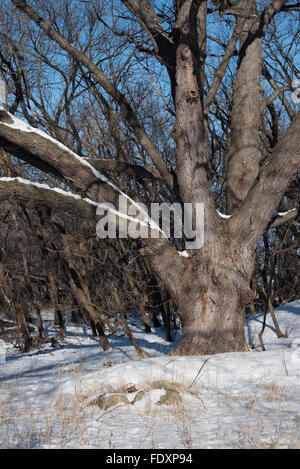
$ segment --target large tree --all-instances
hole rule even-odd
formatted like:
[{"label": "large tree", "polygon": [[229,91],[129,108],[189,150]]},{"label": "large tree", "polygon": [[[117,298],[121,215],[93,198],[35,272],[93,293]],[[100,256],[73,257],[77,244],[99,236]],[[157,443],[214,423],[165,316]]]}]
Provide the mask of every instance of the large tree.
[{"label": "large tree", "polygon": [[[102,112],[107,118],[109,132],[117,149],[122,146],[125,133],[131,143],[130,151],[139,151],[145,155],[145,165],[127,163],[122,151],[113,160],[88,158],[80,146],[80,124],[75,125],[68,107],[73,93],[65,92],[64,111],[74,137],[73,151],[60,143],[59,131],[50,125],[51,118],[46,113],[44,129],[52,130],[53,139],[14,116],[17,109],[34,125],[34,118],[26,105],[26,95],[35,106],[35,112],[46,107],[36,95],[29,96],[22,50],[11,48],[19,61],[19,67],[13,72],[13,63],[2,53],[2,63],[10,70],[18,92],[9,112],[3,108],[0,115],[0,146],[9,153],[62,181],[67,191],[53,189],[14,178],[0,179],[0,200],[13,197],[59,208],[89,219],[96,218],[97,203],[117,203],[121,191],[100,174],[112,172],[134,180],[158,183],[163,199],[185,204],[204,204],[204,245],[198,249],[188,249],[184,256],[176,248],[176,243],[165,237],[139,240],[140,253],[147,258],[175,301],[182,320],[182,338],[177,351],[182,354],[207,354],[247,350],[244,332],[245,308],[252,300],[251,279],[253,273],[256,248],[266,228],[297,215],[296,209],[276,218],[280,203],[300,164],[299,138],[300,132],[300,116],[284,93],[291,89],[291,83],[279,86],[271,72],[276,66],[276,55],[264,57],[266,40],[279,44],[278,36],[274,39],[275,19],[280,16],[296,25],[299,5],[277,0],[263,6],[252,0],[234,1],[227,10],[225,1],[210,7],[205,0],[180,0],[164,2],[144,0],[122,0],[122,7],[128,9],[115,21],[109,22],[102,16],[99,1],[76,2],[79,9],[86,8],[93,25],[98,23],[115,38],[125,41],[134,48],[133,54],[120,50],[110,54],[109,60],[112,64],[125,54],[128,61],[134,56],[145,57],[145,68],[152,79],[150,67],[157,61],[160,70],[165,70],[169,82],[160,88],[153,78],[154,87],[162,98],[163,106],[176,119],[170,135],[175,143],[173,161],[156,140],[147,116],[152,109],[140,111],[132,89],[119,82],[117,73],[109,74],[106,67],[90,53],[91,45],[83,48],[81,33],[76,34],[76,22],[67,7],[74,6],[74,2],[62,0],[57,3],[66,13],[64,30],[51,16],[51,9],[43,2],[12,0],[11,14],[21,11],[33,33],[46,38],[54,45],[56,53],[63,52],[85,84],[85,91],[102,102]],[[217,138],[220,115],[223,111],[226,137],[221,174],[216,171],[214,142]],[[277,99],[282,104],[287,118],[278,126],[279,117],[275,104]],[[294,49],[291,45],[288,52],[281,50],[284,69]],[[65,80],[76,95],[76,79],[66,76]],[[227,98],[226,106],[219,107],[221,90]],[[222,85],[231,78],[232,89],[222,90]],[[262,143],[262,134],[270,138],[267,150]],[[211,26],[211,15],[218,19],[216,25]],[[223,182],[220,195],[217,188],[221,177]],[[168,84],[170,91],[170,100],[165,99]],[[265,133],[266,115],[269,119],[269,128]],[[122,125],[117,126],[116,119],[118,114]],[[135,206],[132,199],[128,198],[129,205]],[[43,58],[51,64],[51,56]]]}]

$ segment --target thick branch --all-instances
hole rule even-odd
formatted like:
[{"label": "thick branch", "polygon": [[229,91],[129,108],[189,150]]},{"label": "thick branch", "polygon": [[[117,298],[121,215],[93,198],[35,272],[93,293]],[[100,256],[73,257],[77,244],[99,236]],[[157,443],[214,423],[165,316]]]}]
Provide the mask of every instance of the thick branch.
[{"label": "thick branch", "polygon": [[[77,195],[16,178],[1,178],[0,183],[0,200],[13,200],[28,201],[36,205],[44,205],[64,211],[76,216],[96,221],[96,211],[97,203],[112,203],[116,210],[112,211],[117,217],[116,222],[120,230],[120,221],[125,219],[140,226],[140,222],[134,217],[128,217],[127,212],[118,211],[119,207],[119,197],[122,193],[114,186],[108,182],[104,182],[100,174],[87,162],[61,144],[42,132],[32,128],[10,114],[2,110],[2,121],[0,125],[0,145],[9,143],[9,150],[21,158],[42,169],[51,168],[51,173],[59,175],[65,181],[72,180],[72,187],[89,198]],[[176,250],[165,237],[157,239],[142,239],[141,243],[144,247],[144,255],[148,255],[157,273],[169,279],[169,288],[179,288],[175,281],[176,277],[175,273],[185,268],[184,263]],[[153,226],[150,218],[145,212],[141,217],[144,225]],[[127,211],[133,206],[139,211],[139,205],[127,197]],[[173,265],[174,272],[170,271]]]},{"label": "thick branch", "polygon": [[111,203],[115,203],[120,192],[111,184],[91,165],[78,155],[70,150],[65,146],[45,133],[24,123],[24,122],[2,109],[0,112],[0,147],[37,168],[53,175],[63,181],[73,189],[88,196],[90,198],[96,201],[100,200]]},{"label": "thick branch", "polygon": [[159,173],[155,167],[149,167],[145,168],[142,166],[122,161],[114,160],[104,160],[89,158],[84,158],[84,160],[90,163],[93,167],[99,171],[105,171],[114,172],[120,175],[125,175],[137,181],[145,179],[149,179],[153,181],[163,182],[161,177]]},{"label": "thick branch", "polygon": [[203,109],[204,69],[205,47],[205,29],[201,30],[201,37],[199,37],[197,25],[201,22],[204,28],[206,20],[206,8],[203,12],[203,5],[200,11],[198,2],[189,1],[181,2],[181,6],[178,10],[176,25],[177,47],[176,92],[176,124],[173,130],[173,136],[177,144],[177,175],[182,197],[185,202],[206,202],[209,197],[209,191],[206,172],[208,160],[208,142]]},{"label": "thick branch", "polygon": [[[261,121],[260,114],[260,80],[262,60],[262,47],[263,39],[270,21],[288,0],[274,0],[272,4],[265,8],[259,17],[249,18],[245,23],[241,39],[241,45],[239,53],[239,65],[234,90],[231,123],[231,144],[228,156],[227,189],[227,207],[228,213],[233,214],[239,207],[254,183],[259,173],[261,156],[259,145],[259,129]],[[254,11],[254,2],[250,0],[247,5],[250,6],[250,12]]]},{"label": "thick branch", "polygon": [[[25,124],[24,122],[2,109],[0,112],[0,146],[3,145],[3,148],[9,147],[10,152],[38,167],[42,166],[44,170],[50,168],[52,173],[58,176],[74,189],[82,195],[91,199],[91,203],[112,203],[117,211],[119,207],[119,195],[126,199],[127,206],[123,209],[128,210],[133,207],[142,214],[142,222],[150,226],[151,220],[147,213],[136,203],[128,197],[108,180],[105,179],[87,160],[80,157],[62,144],[41,131]],[[169,241],[165,239],[159,241],[155,239],[153,243],[159,245],[163,243],[171,247]],[[136,174],[144,168],[136,168],[132,165]],[[153,241],[149,240],[146,244],[151,246]],[[127,169],[132,169],[129,164]],[[120,211],[118,216],[123,216]],[[127,216],[127,211],[123,215]],[[131,216],[131,221],[135,220]],[[112,164],[109,160],[107,163]],[[149,176],[150,173],[145,172]],[[81,197],[77,195],[73,197]],[[38,196],[36,200],[40,200]]]},{"label": "thick branch", "polygon": [[246,242],[247,246],[254,250],[258,242],[259,238],[264,231],[270,219],[277,209],[286,189],[291,182],[300,165],[300,151],[299,146],[300,124],[300,113],[293,120],[288,129],[274,149],[271,156],[264,163],[261,168],[258,178],[235,216],[230,219],[230,223],[233,235],[240,239],[241,243]]},{"label": "thick branch", "polygon": [[293,220],[297,217],[298,213],[298,209],[296,208],[289,210],[288,211],[283,213],[279,212],[273,222],[271,223],[270,228],[274,228],[282,225],[283,224],[288,222],[289,221]]},{"label": "thick branch", "polygon": [[259,23],[258,19],[250,19],[245,21],[241,39],[241,45],[239,53],[239,66],[234,89],[231,119],[231,143],[228,155],[227,178],[227,212],[233,214],[238,208],[240,204],[246,196],[257,176],[259,171],[259,164],[261,157],[259,142],[260,110],[260,84],[262,41],[263,39],[259,31]]}]

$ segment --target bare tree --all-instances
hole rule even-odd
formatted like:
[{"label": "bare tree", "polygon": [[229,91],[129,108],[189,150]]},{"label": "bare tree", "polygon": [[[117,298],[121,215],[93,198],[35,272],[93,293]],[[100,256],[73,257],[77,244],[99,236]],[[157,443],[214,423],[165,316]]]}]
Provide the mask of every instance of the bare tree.
[{"label": "bare tree", "polygon": [[[13,15],[18,10],[26,15],[21,17],[31,32],[44,40],[76,68],[75,83],[98,102],[110,139],[101,143],[107,150],[111,144],[117,150],[110,164],[100,155],[86,155],[80,142],[81,128],[78,111],[65,100],[64,111],[67,132],[72,135],[71,144],[58,133],[54,134],[53,117],[47,119],[44,127],[55,139],[24,124],[5,109],[1,109],[0,144],[3,149],[60,181],[73,192],[57,191],[35,184],[29,185],[18,179],[0,180],[0,198],[5,201],[10,197],[69,211],[86,219],[94,218],[98,202],[113,203],[116,207],[120,190],[101,175],[99,171],[114,172],[118,177],[145,183],[138,195],[152,194],[165,200],[204,205],[205,244],[202,248],[188,250],[187,256],[180,255],[177,243],[165,238],[139,240],[139,253],[145,256],[175,302],[182,319],[182,340],[177,350],[181,354],[212,353],[247,350],[244,332],[245,308],[254,298],[249,284],[253,273],[256,248],[270,221],[276,224],[279,205],[300,164],[299,142],[300,116],[285,92],[292,89],[291,82],[280,84],[288,78],[272,60],[268,62],[264,46],[276,25],[277,18],[285,17],[285,21],[297,22],[298,5],[287,5],[287,0],[276,0],[262,7],[252,0],[244,0],[242,9],[235,3],[231,11],[223,10],[216,20],[221,26],[220,33],[211,26],[210,15],[218,15],[218,10],[208,8],[205,0],[180,0],[164,3],[141,0],[124,0],[120,3],[110,2],[113,10],[109,21],[100,1],[78,2],[61,0],[58,5],[11,0]],[[125,67],[129,84],[135,71],[125,65],[132,60],[136,64],[141,61],[165,109],[174,125],[167,130],[174,143],[163,146],[161,135],[149,116],[142,82],[142,96],[137,87],[130,87],[120,78]],[[94,26],[118,42],[117,48],[99,52],[106,57],[103,64],[88,41],[84,44],[80,35],[76,33],[76,22],[86,16]],[[212,153],[211,136],[218,134],[217,120],[222,112],[227,145]],[[224,82],[231,74],[234,82],[225,107],[220,106],[219,94]],[[278,114],[276,97],[286,112],[285,125],[280,135],[276,132],[274,123]],[[267,115],[270,125],[267,129],[271,140],[268,151],[262,146],[263,120]],[[16,108],[30,121],[31,114],[18,98],[12,110]],[[30,99],[45,112],[50,105],[33,94]],[[15,71],[6,56],[2,61],[13,78]],[[211,44],[217,44],[223,51],[219,60],[213,61],[216,50]],[[130,148],[139,164],[125,160]],[[221,174],[217,173],[216,158],[222,154]],[[281,50],[288,57],[281,64],[287,63],[294,51],[293,46],[289,51]],[[163,86],[156,80],[158,67],[163,78]],[[52,64],[56,60],[45,53],[44,60]],[[21,89],[26,87],[21,65]],[[218,200],[216,183],[223,185]],[[131,185],[128,181],[123,187],[131,194]],[[227,211],[225,217],[216,210],[221,207]],[[228,27],[232,35],[223,40]],[[167,75],[170,93],[165,91]],[[81,6],[76,15],[75,2]],[[74,152],[61,144],[62,139]],[[274,91],[268,95],[271,86]]]}]

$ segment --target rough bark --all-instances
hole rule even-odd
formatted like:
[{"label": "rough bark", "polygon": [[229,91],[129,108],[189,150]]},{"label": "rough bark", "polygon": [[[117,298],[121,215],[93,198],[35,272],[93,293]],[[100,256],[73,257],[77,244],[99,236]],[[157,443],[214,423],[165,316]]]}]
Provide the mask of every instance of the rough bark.
[{"label": "rough bark", "polygon": [[285,191],[300,165],[299,135],[300,133],[300,113],[293,120],[289,127],[276,146],[268,159],[266,159],[260,169],[259,176],[255,181],[247,196],[241,205],[235,216],[231,218],[229,222],[231,234],[233,238],[240,242],[244,249],[248,249],[255,250],[259,239],[263,233],[270,219],[276,211]]},{"label": "rough bark", "polygon": [[249,287],[250,283],[249,279],[253,268],[253,258],[245,258],[241,259],[238,246],[234,246],[227,238],[214,248],[214,255],[208,259],[200,252],[195,255],[186,271],[182,280],[182,290],[176,299],[177,304],[182,317],[183,327],[183,338],[178,347],[177,352],[181,354],[211,354],[232,351],[245,351],[247,348],[244,331],[245,319],[245,307],[252,301],[252,293]]},{"label": "rough bark", "polygon": [[[255,15],[246,20],[241,33],[238,70],[233,92],[233,100],[231,118],[231,143],[228,156],[227,181],[227,213],[234,214],[246,197],[258,177],[260,169],[261,152],[259,146],[259,131],[261,124],[261,111],[260,94],[261,90],[260,79],[262,67],[262,48],[265,32],[272,18],[282,7],[287,0],[276,0],[264,9],[260,17]],[[252,0],[246,0],[246,7],[250,14],[255,13],[256,3]]]},{"label": "rough bark", "polygon": [[239,67],[234,88],[232,113],[231,114],[231,144],[228,156],[227,199],[227,213],[233,214],[240,204],[245,198],[258,175],[261,156],[259,145],[259,129],[261,120],[260,113],[256,111],[260,108],[260,80],[261,64],[262,42],[263,38],[259,28],[259,19],[251,18],[245,22],[241,37],[241,44],[239,54]]}]

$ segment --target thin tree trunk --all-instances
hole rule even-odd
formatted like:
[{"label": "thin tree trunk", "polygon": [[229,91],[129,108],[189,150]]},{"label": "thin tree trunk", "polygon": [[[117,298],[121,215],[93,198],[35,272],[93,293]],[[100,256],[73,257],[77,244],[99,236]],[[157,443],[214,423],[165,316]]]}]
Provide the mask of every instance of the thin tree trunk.
[{"label": "thin tree trunk", "polygon": [[43,323],[41,315],[40,308],[38,307],[36,308],[37,320],[37,325],[39,333],[39,338],[42,340],[44,340],[46,337],[43,325]]},{"label": "thin tree trunk", "polygon": [[268,305],[269,309],[272,319],[276,332],[278,338],[282,338],[286,336],[281,332],[278,321],[277,320],[272,303],[270,297],[268,300]]},{"label": "thin tree trunk", "polygon": [[265,346],[262,337],[265,329],[266,323],[267,312],[268,310],[267,301],[265,301],[264,304],[264,311],[263,322],[261,330],[258,335],[259,340],[262,351],[265,351]]},{"label": "thin tree trunk", "polygon": [[64,234],[61,235],[64,251],[64,255],[66,262],[67,272],[69,279],[71,290],[75,298],[77,303],[88,313],[90,317],[93,321],[99,336],[99,339],[104,350],[105,351],[109,350],[110,346],[109,342],[105,334],[105,328],[103,319],[100,314],[92,304],[88,288],[81,275],[77,272],[73,263],[72,256],[69,245],[68,236]]},{"label": "thin tree trunk", "polygon": [[48,266],[48,271],[49,287],[50,295],[54,309],[54,322],[58,327],[58,331],[60,336],[63,337],[64,335],[64,321],[60,303],[59,303],[57,287],[55,281],[55,274],[53,270],[53,266],[49,261]]}]

